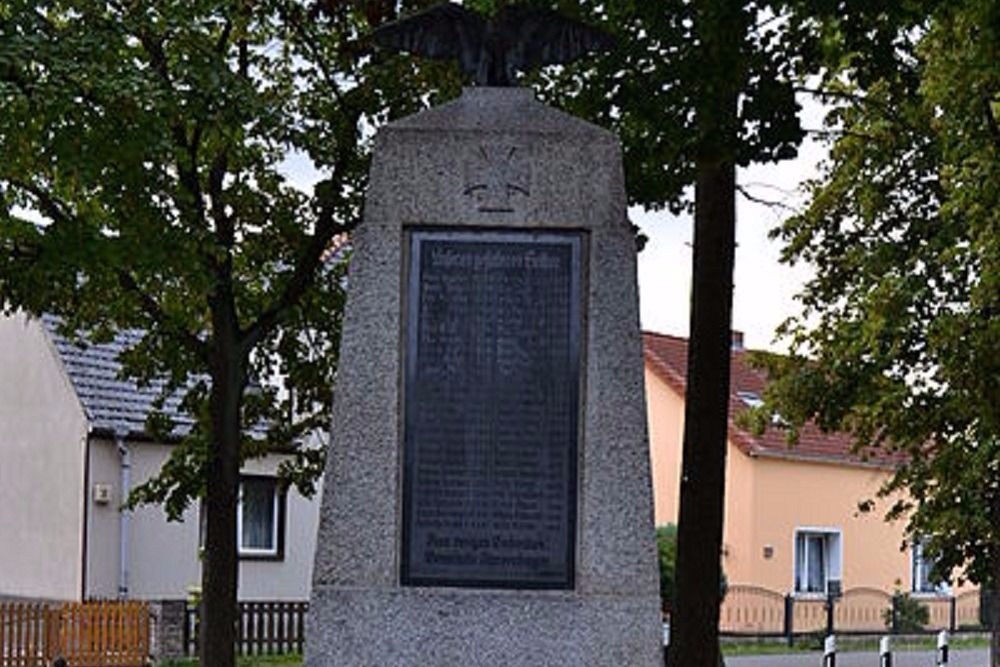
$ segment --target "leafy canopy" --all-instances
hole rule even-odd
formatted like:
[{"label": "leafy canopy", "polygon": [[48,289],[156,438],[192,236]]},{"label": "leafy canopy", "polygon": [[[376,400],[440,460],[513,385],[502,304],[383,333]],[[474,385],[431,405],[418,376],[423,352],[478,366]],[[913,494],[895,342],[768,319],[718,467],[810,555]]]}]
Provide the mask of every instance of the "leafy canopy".
[{"label": "leafy canopy", "polygon": [[823,428],[850,430],[861,447],[884,447],[905,452],[905,462],[880,494],[900,498],[890,509],[889,518],[907,518],[912,541],[927,536],[926,553],[938,563],[938,577],[955,573],[986,584],[1000,555],[1000,155],[1000,66],[1000,4],[987,0],[932,4],[928,21],[903,34],[892,56],[892,68],[872,76],[844,78],[840,101],[828,120],[839,135],[821,178],[812,184],[809,207],[774,232],[785,242],[784,260],[811,263],[817,271],[802,293],[803,315],[784,324],[783,332],[792,345],[792,357],[767,360],[773,380],[768,390],[770,404],[795,425],[814,417]]},{"label": "leafy canopy", "polygon": [[[239,387],[255,386],[242,403],[243,457],[260,454],[265,446],[290,444],[323,425],[336,361],[344,283],[344,253],[328,258],[328,247],[359,221],[373,127],[457,90],[457,80],[448,66],[418,64],[372,51],[368,24],[391,18],[392,7],[372,2],[364,11],[351,3],[220,0],[166,0],[152,4],[130,0],[11,0],[0,5],[0,298],[3,309],[61,315],[67,331],[98,342],[125,328],[144,331],[142,339],[124,357],[125,373],[142,381],[168,378],[167,392],[179,392],[196,422],[158,478],[141,488],[138,499],[165,501],[172,517],[205,488],[205,463],[212,439],[208,402],[211,371],[226,354],[246,360]],[[152,415],[149,429],[164,438],[174,426],[160,414]],[[319,175],[314,187],[294,177],[301,164]],[[301,452],[300,463],[317,463],[316,452]],[[267,436],[252,426],[270,424]]]}]

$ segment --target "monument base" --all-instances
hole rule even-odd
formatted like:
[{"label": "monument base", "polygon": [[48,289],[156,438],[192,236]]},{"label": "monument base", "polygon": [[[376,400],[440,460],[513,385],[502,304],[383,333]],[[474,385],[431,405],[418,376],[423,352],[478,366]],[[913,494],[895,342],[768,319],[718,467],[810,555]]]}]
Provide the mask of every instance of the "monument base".
[{"label": "monument base", "polygon": [[310,645],[307,667],[431,666],[436,667],[622,667],[662,665],[662,635],[659,626],[636,621],[660,605],[656,592],[650,597],[581,596],[562,592],[519,592],[444,589],[346,590],[342,588],[320,588],[313,591],[313,604],[309,619]]}]

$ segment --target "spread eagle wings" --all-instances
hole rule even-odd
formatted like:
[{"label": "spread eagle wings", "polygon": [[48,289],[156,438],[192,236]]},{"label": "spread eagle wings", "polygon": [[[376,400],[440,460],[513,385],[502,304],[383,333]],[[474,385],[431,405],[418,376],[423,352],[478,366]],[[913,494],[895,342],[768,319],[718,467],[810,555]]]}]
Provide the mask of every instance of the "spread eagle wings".
[{"label": "spread eagle wings", "polygon": [[614,40],[608,33],[577,20],[563,16],[552,10],[515,6],[506,7],[497,19],[498,27],[504,34],[504,40],[508,45],[507,59],[509,68],[525,70],[546,65],[568,63],[590,52],[610,50],[614,45]]},{"label": "spread eagle wings", "polygon": [[444,3],[381,26],[374,31],[376,42],[384,47],[436,59],[457,59],[463,72],[474,74],[477,70],[481,48],[485,38],[486,22],[478,14],[451,3]]},{"label": "spread eagle wings", "polygon": [[554,11],[515,5],[504,7],[496,18],[488,22],[475,12],[449,2],[440,4],[378,28],[374,33],[377,42],[382,46],[437,59],[457,59],[463,72],[482,77],[483,58],[502,58],[504,70],[511,74],[516,70],[524,70],[549,64],[567,63],[589,52],[608,50],[614,45],[613,39],[605,32],[561,15]]}]

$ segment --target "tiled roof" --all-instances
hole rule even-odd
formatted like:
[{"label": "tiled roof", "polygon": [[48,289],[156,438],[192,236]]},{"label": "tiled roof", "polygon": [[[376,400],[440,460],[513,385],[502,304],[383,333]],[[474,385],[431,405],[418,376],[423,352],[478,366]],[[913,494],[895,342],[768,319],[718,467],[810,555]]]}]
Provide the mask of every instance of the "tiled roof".
[{"label": "tiled roof", "polygon": [[[769,426],[759,437],[735,425],[734,417],[748,408],[739,393],[762,395],[767,380],[765,374],[749,365],[746,350],[732,350],[731,355],[731,381],[729,405],[729,437],[731,442],[749,456],[775,456],[783,458],[881,466],[891,466],[896,459],[895,455],[877,452],[866,452],[865,456],[852,452],[853,438],[845,432],[824,433],[813,423],[806,423],[800,431],[798,443],[793,446],[788,445],[785,431],[777,426]],[[688,343],[684,338],[649,332],[643,332],[645,362],[649,368],[679,395],[685,396]]]},{"label": "tiled roof", "polygon": [[[139,387],[133,381],[119,378],[122,364],[118,359],[122,352],[141,338],[141,331],[128,331],[119,333],[112,342],[80,346],[58,333],[59,319],[46,315],[42,320],[89,420],[95,430],[105,432],[124,431],[124,435],[136,437],[146,434],[145,421],[163,387],[163,382],[153,382],[149,387]],[[173,396],[164,403],[163,412],[175,422],[177,435],[181,435],[189,430],[193,423],[192,419],[179,411],[180,396]]]}]

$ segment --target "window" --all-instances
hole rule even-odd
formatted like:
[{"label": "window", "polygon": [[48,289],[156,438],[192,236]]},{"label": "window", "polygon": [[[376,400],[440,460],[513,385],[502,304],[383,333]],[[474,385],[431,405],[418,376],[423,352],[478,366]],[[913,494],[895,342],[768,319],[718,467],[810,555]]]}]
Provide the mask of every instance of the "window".
[{"label": "window", "polygon": [[[752,409],[762,408],[765,403],[764,399],[757,392],[745,390],[740,390],[735,393],[743,404]],[[789,424],[787,420],[777,413],[772,413],[770,421],[772,426],[780,428],[787,428]]]},{"label": "window", "polygon": [[751,391],[745,391],[741,390],[736,392],[738,397],[744,404],[751,408],[758,408],[764,405],[764,401],[758,393]]},{"label": "window", "polygon": [[[282,560],[284,551],[285,493],[279,490],[276,479],[271,477],[246,476],[241,479],[237,509],[237,525],[236,538],[239,558],[244,559],[261,559]],[[206,513],[202,504],[200,515],[199,546],[203,548],[205,543]]]},{"label": "window", "polygon": [[911,574],[911,591],[915,593],[932,594],[947,593],[949,588],[946,582],[935,582],[932,577],[935,561],[924,554],[925,548],[925,540],[919,540],[911,546],[911,561],[912,565]]},{"label": "window", "polygon": [[278,491],[276,479],[267,477],[244,477],[240,486],[240,498],[237,508],[237,542],[240,556],[261,557],[281,557],[283,525],[282,496]]},{"label": "window", "polygon": [[795,540],[795,559],[794,588],[796,593],[811,594],[823,594],[836,592],[840,588],[841,572],[841,538],[839,530],[825,529],[804,529],[796,531]]}]

